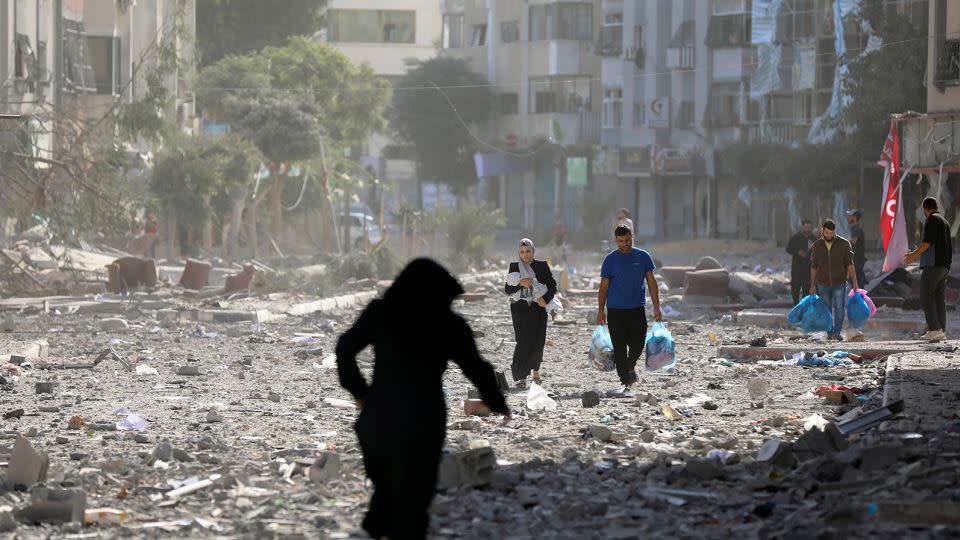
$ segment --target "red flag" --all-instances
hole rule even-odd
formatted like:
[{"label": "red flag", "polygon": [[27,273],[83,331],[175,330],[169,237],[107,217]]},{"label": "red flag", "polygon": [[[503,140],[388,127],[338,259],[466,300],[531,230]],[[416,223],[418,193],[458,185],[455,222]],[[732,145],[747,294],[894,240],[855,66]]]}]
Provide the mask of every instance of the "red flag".
[{"label": "red flag", "polygon": [[885,167],[883,192],[884,196],[880,224],[880,229],[884,250],[887,250],[894,230],[894,223],[897,213],[900,169],[899,164],[899,144],[898,127],[895,120],[891,120],[890,130],[885,142],[881,156],[878,164]]}]

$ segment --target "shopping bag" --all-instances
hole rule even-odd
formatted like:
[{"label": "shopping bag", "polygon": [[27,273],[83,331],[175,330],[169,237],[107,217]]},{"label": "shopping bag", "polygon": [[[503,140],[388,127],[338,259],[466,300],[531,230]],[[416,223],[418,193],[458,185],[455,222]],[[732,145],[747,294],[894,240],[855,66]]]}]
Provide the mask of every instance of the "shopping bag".
[{"label": "shopping bag", "polygon": [[647,334],[645,343],[646,359],[645,364],[647,371],[653,372],[662,369],[670,369],[674,368],[676,364],[675,343],[671,334],[662,322],[654,322]]},{"label": "shopping bag", "polygon": [[598,370],[607,372],[615,370],[615,366],[612,341],[608,329],[605,325],[598,325],[595,329],[593,333],[589,350],[588,356],[591,366]]}]

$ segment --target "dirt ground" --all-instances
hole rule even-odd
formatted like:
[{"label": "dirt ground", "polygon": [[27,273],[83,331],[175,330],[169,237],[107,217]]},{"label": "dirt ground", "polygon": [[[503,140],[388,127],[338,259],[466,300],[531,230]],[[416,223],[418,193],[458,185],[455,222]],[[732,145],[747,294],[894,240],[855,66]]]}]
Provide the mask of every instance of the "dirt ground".
[{"label": "dirt ground", "polygon": [[[533,412],[526,407],[527,391],[511,390],[507,398],[515,416],[507,426],[497,417],[466,417],[461,406],[471,387],[453,364],[443,380],[449,409],[448,447],[451,452],[490,446],[498,464],[490,485],[441,490],[430,513],[432,538],[726,538],[945,537],[959,533],[958,525],[916,525],[886,518],[871,503],[957,499],[960,430],[946,419],[911,437],[895,427],[853,438],[850,449],[793,463],[758,462],[756,456],[766,440],[797,441],[812,414],[831,420],[855,406],[878,407],[883,399],[886,358],[846,367],[805,368],[718,358],[718,347],[766,336],[768,343],[815,351],[826,347],[792,332],[739,327],[711,309],[685,307],[667,323],[677,342],[678,368],[671,374],[643,373],[634,398],[605,397],[618,383],[615,373],[601,373],[588,365],[586,354],[593,329],[585,318],[595,307],[595,297],[575,298],[560,318],[576,323],[549,325],[543,370],[544,386],[558,404],[555,410]],[[47,362],[86,362],[111,345],[131,365],[155,368],[159,374],[136,374],[109,357],[94,369],[28,369],[0,392],[0,413],[23,408],[21,418],[2,420],[0,462],[5,462],[18,433],[25,435],[34,448],[49,455],[48,485],[79,488],[86,493],[88,506],[123,509],[129,518],[115,527],[16,523],[10,538],[85,537],[253,537],[363,538],[359,525],[370,494],[352,427],[357,412],[339,384],[331,356],[336,338],[359,312],[355,307],[261,323],[159,324],[153,312],[130,307],[127,331],[102,331],[94,315],[18,313],[15,330],[2,335],[7,349],[41,338],[51,343]],[[473,326],[481,352],[499,371],[508,372],[514,338],[506,298],[493,292],[501,284],[493,278],[482,284],[492,293],[484,300],[454,306]],[[863,398],[853,405],[835,406],[812,394],[816,387],[835,384],[861,388]],[[341,472],[321,481],[309,479],[309,468],[319,456],[333,451],[341,457]],[[230,309],[265,309],[281,314],[290,298],[279,296],[235,301]],[[0,514],[27,505],[28,494],[11,490],[0,495]],[[857,345],[912,350],[920,345],[901,335]],[[131,411],[151,423],[143,432],[117,430],[115,425]],[[168,491],[207,478],[212,485],[176,499]],[[580,396],[591,389],[601,393],[600,406],[584,408]],[[751,380],[767,381],[768,391],[751,397],[746,384]],[[35,382],[55,382],[52,393],[36,393]],[[72,431],[67,424],[78,414],[87,426]],[[669,420],[662,409],[669,403],[681,418]],[[681,250],[665,250],[674,262],[683,258]],[[372,365],[372,354],[361,355],[366,373]]]}]

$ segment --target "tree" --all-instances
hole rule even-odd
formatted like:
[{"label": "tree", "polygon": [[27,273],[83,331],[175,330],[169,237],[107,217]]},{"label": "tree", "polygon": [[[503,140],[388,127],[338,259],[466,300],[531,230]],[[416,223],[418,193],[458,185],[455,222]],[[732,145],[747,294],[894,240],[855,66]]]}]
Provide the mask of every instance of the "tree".
[{"label": "tree", "polygon": [[268,47],[257,53],[245,56],[229,56],[200,71],[198,82],[198,99],[202,108],[213,116],[228,123],[234,131],[253,143],[265,160],[270,177],[268,186],[257,194],[250,205],[248,226],[255,239],[258,206],[264,198],[269,197],[270,227],[275,236],[281,233],[283,224],[283,198],[287,174],[294,163],[302,163],[319,156],[323,164],[320,181],[323,221],[332,227],[333,213],[329,203],[328,162],[334,165],[343,153],[324,150],[324,146],[335,147],[359,143],[371,132],[383,127],[382,113],[389,95],[389,87],[386,81],[376,76],[368,65],[356,66],[340,52],[324,44],[294,36],[285,47]]},{"label": "tree", "polygon": [[178,222],[196,230],[210,231],[209,225],[215,206],[211,202],[218,198],[236,203],[239,192],[241,204],[232,208],[234,213],[232,224],[239,226],[239,215],[243,210],[242,202],[252,183],[254,167],[257,163],[256,151],[250,143],[235,135],[216,135],[190,136],[178,135],[169,139],[166,146],[158,154],[151,174],[150,189],[164,209],[168,252],[172,253]]},{"label": "tree", "polygon": [[893,10],[887,9],[883,2],[861,2],[860,7],[860,18],[868,23],[874,34],[882,40],[883,47],[859,58],[850,64],[848,77],[844,80],[845,89],[853,100],[844,110],[840,121],[856,128],[850,135],[851,142],[864,156],[872,161],[878,157],[889,129],[890,114],[911,111],[924,111],[926,102],[925,76],[927,39],[922,30],[912,25],[909,19]]},{"label": "tree", "polygon": [[485,120],[490,111],[491,95],[486,79],[472,71],[467,61],[451,58],[440,57],[423,62],[400,79],[388,117],[392,128],[402,140],[410,141],[415,147],[420,178],[447,183],[459,197],[477,180],[473,158],[476,148],[476,141],[468,126]]},{"label": "tree", "polygon": [[322,28],[325,0],[283,0],[282,4],[260,0],[203,0],[197,3],[197,27],[204,30],[197,35],[197,44],[200,54],[202,67],[211,65],[230,55],[238,55],[260,50],[267,46],[283,45],[291,36],[312,34]]}]

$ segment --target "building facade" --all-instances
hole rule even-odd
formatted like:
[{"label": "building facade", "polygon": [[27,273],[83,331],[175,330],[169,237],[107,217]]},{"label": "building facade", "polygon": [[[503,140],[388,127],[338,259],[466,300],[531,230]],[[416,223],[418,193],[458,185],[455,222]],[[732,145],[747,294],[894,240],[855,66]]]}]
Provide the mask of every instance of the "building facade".
[{"label": "building facade", "polygon": [[[315,39],[325,42],[341,51],[353,62],[369,64],[377,75],[395,83],[417,63],[436,57],[441,37],[441,22],[439,0],[330,0],[327,5],[327,28],[315,35]],[[419,192],[415,162],[410,156],[410,152],[386,133],[375,133],[370,136],[365,144],[354,152],[357,161],[372,174],[393,188],[383,193],[385,205],[395,208],[401,204],[418,205]]]},{"label": "building facade", "polygon": [[[929,35],[926,76],[927,100],[926,114],[906,113],[897,117],[903,142],[901,149],[902,169],[922,176],[923,182],[909,182],[911,188],[905,192],[906,208],[918,208],[922,196],[932,196],[938,198],[945,217],[951,221],[953,237],[960,233],[960,217],[955,202],[960,193],[960,3],[947,0],[930,0],[928,9]],[[919,215],[917,220],[907,220],[909,231],[918,231]]]},{"label": "building facade", "polygon": [[599,83],[600,63],[597,40],[602,22],[599,0],[585,1],[446,0],[441,2],[443,19],[442,54],[467,60],[475,72],[484,76],[493,89],[495,106],[488,122],[477,132],[488,147],[476,156],[480,178],[476,197],[504,210],[510,228],[540,231],[549,229],[559,222],[571,227],[576,225],[575,202],[582,196],[590,177],[594,149],[599,142],[600,117],[603,101]]}]

